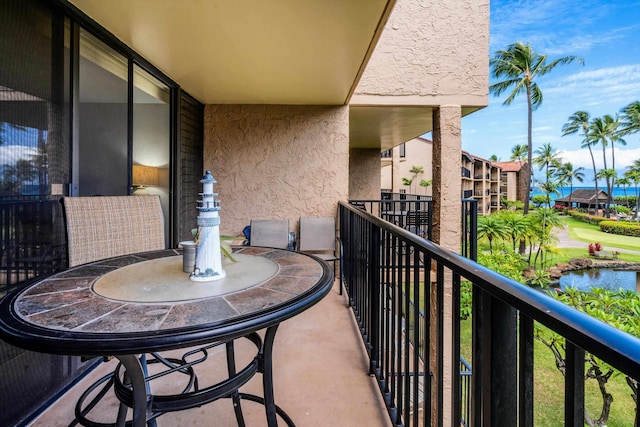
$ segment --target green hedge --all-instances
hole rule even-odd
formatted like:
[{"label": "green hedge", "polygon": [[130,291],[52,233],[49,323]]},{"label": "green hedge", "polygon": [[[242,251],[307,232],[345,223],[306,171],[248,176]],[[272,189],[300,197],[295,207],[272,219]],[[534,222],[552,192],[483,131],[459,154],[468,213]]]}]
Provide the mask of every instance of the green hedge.
[{"label": "green hedge", "polygon": [[588,223],[597,225],[604,221],[607,221],[607,218],[599,216],[584,213],[574,210],[570,210],[569,213],[570,216],[580,221]]},{"label": "green hedge", "polygon": [[601,221],[599,225],[601,230],[602,231],[608,233],[627,236],[640,237],[640,224],[633,223],[620,221]]}]

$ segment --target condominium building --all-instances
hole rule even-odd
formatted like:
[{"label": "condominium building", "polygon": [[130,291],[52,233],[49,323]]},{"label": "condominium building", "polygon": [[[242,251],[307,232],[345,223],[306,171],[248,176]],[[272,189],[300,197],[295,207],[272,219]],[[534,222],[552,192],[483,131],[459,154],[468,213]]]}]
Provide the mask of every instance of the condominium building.
[{"label": "condominium building", "polygon": [[[418,137],[383,153],[381,157],[381,188],[385,191],[397,193],[409,193],[430,196],[433,174],[432,163],[433,145],[430,139],[422,137]],[[463,150],[461,156],[461,198],[473,198],[478,202],[478,214],[489,214],[500,209],[501,205],[500,201],[502,196],[508,200],[515,200],[515,180],[510,180],[512,187],[509,192],[503,190],[503,174],[499,163],[487,160],[469,153]],[[507,198],[513,194],[513,199]]]},{"label": "condominium building", "polygon": [[528,198],[525,181],[526,173],[529,169],[527,162],[517,161],[509,161],[507,162],[493,162],[493,165],[501,169],[500,190],[501,199],[512,201],[520,201],[524,203]]}]

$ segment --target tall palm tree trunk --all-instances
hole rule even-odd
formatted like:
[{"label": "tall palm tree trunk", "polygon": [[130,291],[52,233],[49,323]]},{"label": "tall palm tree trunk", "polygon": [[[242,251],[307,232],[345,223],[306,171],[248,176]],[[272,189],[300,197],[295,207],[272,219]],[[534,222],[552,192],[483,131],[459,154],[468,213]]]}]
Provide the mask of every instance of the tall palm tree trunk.
[{"label": "tall palm tree trunk", "polygon": [[634,218],[637,222],[638,218],[639,202],[640,202],[638,186],[638,182],[635,182],[635,191],[636,195],[635,208],[635,216]]},{"label": "tall palm tree trunk", "polygon": [[[608,194],[607,195],[607,200],[605,206],[604,212],[604,216],[609,219],[609,195],[611,190],[610,187],[610,181],[609,176],[605,177],[605,181],[607,189]],[[607,168],[606,155],[606,146],[604,141],[602,145],[603,147],[603,160],[604,170],[608,169]],[[596,201],[599,201],[598,196],[596,196]]]},{"label": "tall palm tree trunk", "polygon": [[[613,187],[615,183],[613,175],[610,179],[611,183],[610,187],[610,191],[608,192],[607,201],[608,210],[610,210],[610,207],[613,201]],[[614,142],[615,137],[614,139],[612,136],[611,141],[612,163],[612,170],[615,171],[615,161]]]},{"label": "tall palm tree trunk", "polygon": [[589,152],[591,157],[593,167],[594,177],[595,189],[596,199],[595,204],[596,202],[596,216],[598,212],[598,196],[599,192],[598,185],[598,180],[596,176],[597,174],[597,170],[594,157],[593,152],[591,148],[591,145],[588,145]]},{"label": "tall palm tree trunk", "polygon": [[528,127],[527,136],[528,140],[527,161],[529,170],[526,175],[525,180],[526,187],[525,190],[526,198],[523,211],[524,216],[528,214],[529,203],[531,190],[531,185],[533,169],[532,164],[532,114],[533,110],[531,98],[531,89],[530,84],[527,84],[527,96],[528,118]]},{"label": "tall palm tree trunk", "polygon": [[570,187],[570,191],[569,198],[568,203],[569,201],[569,209],[573,208],[572,207],[572,198],[573,186],[572,182],[573,183],[572,179],[569,180]]}]

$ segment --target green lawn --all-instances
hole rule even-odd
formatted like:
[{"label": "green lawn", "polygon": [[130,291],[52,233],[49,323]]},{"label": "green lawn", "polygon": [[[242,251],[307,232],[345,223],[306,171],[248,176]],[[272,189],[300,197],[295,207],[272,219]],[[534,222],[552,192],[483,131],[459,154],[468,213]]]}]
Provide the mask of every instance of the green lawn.
[{"label": "green lawn", "polygon": [[[624,236],[606,233],[602,232],[597,225],[590,224],[582,222],[570,217],[563,217],[563,223],[569,227],[569,235],[572,239],[584,242],[584,248],[569,248],[563,247],[559,243],[555,254],[550,254],[549,259],[549,265],[553,265],[557,263],[564,263],[573,258],[588,257],[588,244],[598,242],[602,245],[604,250],[611,251],[618,249],[634,250],[640,252],[640,238],[636,237]],[[640,262],[640,254],[630,254],[622,252],[617,258],[623,261],[634,262]],[[488,252],[489,248],[487,238],[478,239],[478,250]],[[501,244],[506,247],[510,247],[510,243],[504,242]],[[494,247],[500,247],[501,243],[496,244],[494,241]]]},{"label": "green lawn", "polygon": [[[562,426],[564,414],[564,377],[556,367],[554,357],[551,351],[539,341],[535,339],[534,344],[534,425],[544,427]],[[631,395],[631,391],[622,375],[614,375],[607,384],[607,391],[614,397],[607,427],[620,427],[633,425],[635,412],[635,406]],[[596,381],[591,379],[585,382],[585,392],[586,410],[593,417],[599,417],[602,403]],[[471,363],[471,319],[461,321],[461,355]]]},{"label": "green lawn", "polygon": [[[549,261],[548,265],[554,265],[557,263],[565,263],[569,260],[575,258],[581,258],[588,257],[588,248],[586,243],[584,249],[578,248],[560,248],[556,249],[556,253],[550,254],[548,259]],[[640,262],[640,255],[632,254],[621,252],[617,258],[622,261],[633,262]],[[608,246],[604,248],[608,251]]]},{"label": "green lawn", "polygon": [[640,238],[636,237],[624,236],[602,232],[597,225],[585,223],[570,217],[566,217],[562,219],[569,228],[569,235],[572,239],[585,242],[585,249],[589,243],[599,242],[603,246],[604,250],[612,250],[616,248],[631,250],[640,251]]},{"label": "green lawn", "polygon": [[[535,365],[534,370],[534,425],[539,426],[560,426],[564,424],[564,378],[555,365],[555,359],[551,350],[539,341],[535,339],[534,350]],[[584,248],[563,248],[560,244],[555,253],[549,256],[549,264],[564,263],[573,258],[588,257],[588,243],[600,242],[604,250],[613,251],[617,249],[640,251],[640,238],[603,233],[597,225],[587,224],[566,216],[563,221],[569,228],[569,235],[572,239],[584,242]],[[635,413],[635,405],[631,396],[632,391],[626,383],[624,376],[618,374],[612,376],[607,385],[607,391],[614,397],[607,427],[633,425]],[[585,399],[587,412],[594,418],[600,415],[602,401],[597,383],[592,379],[585,382],[586,394]],[[461,355],[471,363],[471,320],[461,321]],[[621,252],[619,256],[620,261],[640,262],[640,255]],[[480,239],[479,244],[480,250],[488,250],[486,239]]]}]

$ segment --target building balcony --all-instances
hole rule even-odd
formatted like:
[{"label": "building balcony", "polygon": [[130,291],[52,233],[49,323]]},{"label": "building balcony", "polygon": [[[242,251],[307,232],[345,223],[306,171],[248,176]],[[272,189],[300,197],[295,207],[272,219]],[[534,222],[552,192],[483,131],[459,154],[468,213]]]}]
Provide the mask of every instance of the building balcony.
[{"label": "building balcony", "polygon": [[[276,403],[300,426],[358,426],[386,427],[392,426],[382,398],[374,379],[368,373],[369,368],[367,354],[345,295],[339,295],[338,280],[333,290],[315,306],[280,325],[276,337],[274,349],[274,382]],[[72,423],[75,405],[82,392],[92,383],[115,368],[118,361],[114,359],[99,366],[58,400],[54,402],[36,419],[28,425],[35,427],[66,426]],[[158,426],[203,425],[204,420],[215,420],[216,425],[225,426],[236,425],[232,401],[228,399],[222,399],[195,409],[165,414],[158,418]],[[103,422],[114,422],[117,411],[117,401],[114,395],[108,395],[90,414]],[[246,424],[252,426],[265,424],[264,406],[243,399],[242,406]],[[241,391],[261,395],[261,376],[257,375],[244,386]],[[207,377],[222,375],[217,370],[224,365],[224,353],[210,357],[222,356],[219,366],[214,363],[197,374]],[[242,357],[242,346],[237,351]]]},{"label": "building balcony", "polygon": [[[340,237],[344,245],[342,267],[347,295],[340,295],[338,282],[320,303],[281,325],[274,350],[275,400],[298,425],[311,426],[533,425],[533,403],[534,360],[527,356],[533,353],[534,322],[538,322],[567,339],[567,367],[564,387],[573,391],[565,395],[565,425],[575,425],[574,420],[583,420],[584,353],[592,353],[634,380],[640,376],[639,340],[572,309],[538,291],[501,276],[473,262],[475,249],[461,257],[374,215],[387,200],[356,207],[339,204]],[[113,361],[103,364],[47,409],[31,426],[70,425],[77,397],[93,380],[113,368]],[[201,425],[204,420],[215,420],[218,425],[234,425],[232,404],[226,398],[196,409],[160,416],[158,425]],[[461,368],[459,298],[461,282],[472,282],[474,295],[472,336],[477,343],[473,350],[474,366]],[[247,425],[263,425],[264,411],[261,405],[242,400]],[[461,222],[473,225],[472,205],[463,205]],[[117,409],[114,400],[95,410],[112,416]],[[255,393],[261,384],[253,378],[242,390]],[[476,241],[473,226],[466,236],[471,242]],[[491,414],[491,420],[480,420],[481,414]],[[425,286],[411,286],[416,280]],[[473,387],[466,381],[473,376]]]}]

